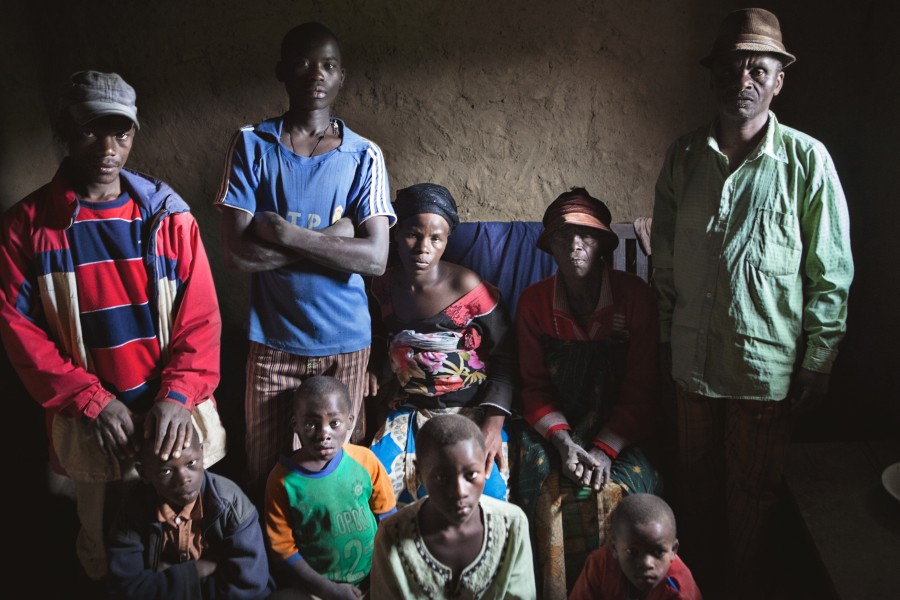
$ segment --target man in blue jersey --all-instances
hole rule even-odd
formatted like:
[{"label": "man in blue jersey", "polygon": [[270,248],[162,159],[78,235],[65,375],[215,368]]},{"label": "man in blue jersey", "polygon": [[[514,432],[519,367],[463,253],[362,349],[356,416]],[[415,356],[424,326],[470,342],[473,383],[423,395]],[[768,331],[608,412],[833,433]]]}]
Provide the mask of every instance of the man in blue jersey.
[{"label": "man in blue jersey", "polygon": [[388,255],[388,230],[396,219],[390,201],[388,181],[383,156],[377,145],[351,131],[342,120],[330,114],[345,77],[338,40],[330,30],[316,22],[296,26],[283,37],[276,75],[285,86],[290,106],[285,114],[242,129],[233,139],[217,204],[222,207],[224,255],[227,267],[252,273],[245,410],[248,489],[253,500],[259,501],[266,477],[280,453],[291,451],[290,396],[307,377],[329,374],[347,385],[351,392],[354,442],[364,435],[362,400],[368,391],[367,366],[372,333],[363,277],[383,273]]}]

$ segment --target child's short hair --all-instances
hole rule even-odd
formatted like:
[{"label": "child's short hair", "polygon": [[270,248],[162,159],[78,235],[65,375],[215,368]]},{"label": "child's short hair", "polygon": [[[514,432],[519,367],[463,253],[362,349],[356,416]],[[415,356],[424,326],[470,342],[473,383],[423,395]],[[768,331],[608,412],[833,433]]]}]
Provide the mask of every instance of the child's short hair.
[{"label": "child's short hair", "polygon": [[344,383],[333,377],[325,375],[314,376],[303,381],[299,388],[294,392],[292,406],[296,410],[303,402],[306,398],[317,397],[322,397],[329,394],[335,394],[341,399],[342,407],[346,413],[350,412],[352,406],[348,388]]},{"label": "child's short hair", "polygon": [[625,496],[618,504],[611,514],[610,529],[613,534],[622,526],[627,525],[642,524],[652,522],[659,522],[670,527],[673,537],[677,533],[674,513],[670,507],[661,497],[647,493],[638,493]]},{"label": "child's short hair", "polygon": [[465,416],[458,414],[437,415],[427,421],[418,432],[415,439],[417,455],[420,457],[431,452],[436,448],[447,446],[469,440],[475,440],[483,451],[486,447],[484,439],[480,429],[472,420]]}]

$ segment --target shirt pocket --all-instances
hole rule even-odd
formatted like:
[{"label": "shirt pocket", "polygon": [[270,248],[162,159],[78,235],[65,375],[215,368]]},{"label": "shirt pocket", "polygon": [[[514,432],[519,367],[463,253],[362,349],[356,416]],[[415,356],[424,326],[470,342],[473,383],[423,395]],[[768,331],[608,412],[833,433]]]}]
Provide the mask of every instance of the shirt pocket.
[{"label": "shirt pocket", "polygon": [[755,218],[748,245],[746,259],[753,267],[766,274],[777,276],[794,274],[798,272],[802,253],[802,249],[799,238],[799,226],[795,215],[757,207]]}]

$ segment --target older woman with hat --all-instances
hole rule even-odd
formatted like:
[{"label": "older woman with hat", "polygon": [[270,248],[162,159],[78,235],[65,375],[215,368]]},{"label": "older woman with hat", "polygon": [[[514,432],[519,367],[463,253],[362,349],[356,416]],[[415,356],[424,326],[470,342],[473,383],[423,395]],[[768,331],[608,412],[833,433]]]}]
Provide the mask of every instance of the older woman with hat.
[{"label": "older woman with hat", "polygon": [[389,472],[400,505],[410,503],[427,494],[415,470],[415,433],[432,416],[444,413],[463,413],[479,423],[487,444],[484,494],[506,500],[508,493],[507,435],[502,428],[512,406],[515,376],[515,347],[511,320],[496,288],[465,267],[441,260],[450,234],[459,222],[455,200],[445,187],[430,183],[421,183],[399,190],[394,205],[398,220],[393,239],[399,265],[390,268],[371,285],[374,338],[373,361],[377,367],[379,350],[388,357],[381,362],[391,384],[378,397],[387,397],[391,409],[381,430],[376,434],[371,448]]},{"label": "older woman with hat", "polygon": [[544,230],[536,245],[553,256],[558,268],[556,274],[527,288],[519,300],[516,317],[524,419],[532,427],[524,432],[513,498],[529,514],[535,534],[534,546],[544,598],[565,598],[579,574],[588,553],[603,544],[603,521],[622,496],[634,492],[659,492],[660,482],[653,468],[635,445],[650,433],[656,412],[658,319],[655,298],[649,286],[637,276],[610,268],[603,259],[619,242],[610,227],[611,215],[607,207],[583,188],[571,188],[549,205],[543,218]]}]

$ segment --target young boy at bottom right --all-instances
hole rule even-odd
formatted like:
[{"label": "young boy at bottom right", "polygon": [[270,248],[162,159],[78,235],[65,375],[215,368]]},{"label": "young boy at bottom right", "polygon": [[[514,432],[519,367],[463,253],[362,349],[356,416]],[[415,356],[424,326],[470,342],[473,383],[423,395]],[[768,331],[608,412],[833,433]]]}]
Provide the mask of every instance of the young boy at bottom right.
[{"label": "young boy at bottom right", "polygon": [[483,495],[485,483],[485,442],[480,429],[472,420],[460,414],[447,414],[433,417],[424,424],[416,436],[416,470],[422,478],[429,495],[405,506],[381,524],[376,535],[371,577],[370,599],[375,600],[402,598],[470,598],[520,600],[535,600],[536,591],[527,517],[518,506]]},{"label": "young boy at bottom right", "polygon": [[678,544],[674,514],[666,502],[658,496],[643,493],[629,495],[622,499],[610,517],[610,541],[589,556],[568,600],[703,600],[689,569],[677,555]]}]

